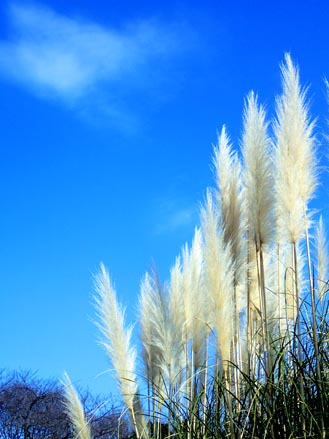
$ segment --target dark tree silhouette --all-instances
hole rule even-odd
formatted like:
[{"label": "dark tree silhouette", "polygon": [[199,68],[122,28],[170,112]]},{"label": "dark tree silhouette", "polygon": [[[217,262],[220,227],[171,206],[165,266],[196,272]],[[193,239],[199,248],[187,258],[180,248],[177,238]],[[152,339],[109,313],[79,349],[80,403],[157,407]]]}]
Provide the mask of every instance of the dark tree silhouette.
[{"label": "dark tree silhouette", "polygon": [[[3,371],[0,375],[0,439],[73,439],[73,430],[69,419],[65,412],[63,401],[63,387],[53,380],[41,380],[34,374],[30,372],[16,372],[8,374]],[[113,439],[118,436],[119,429],[120,437],[129,437],[129,429],[127,420],[120,417],[120,409],[114,405],[112,398],[105,402],[99,397],[95,397],[89,392],[83,392],[82,399],[85,409],[87,418],[91,426],[92,436],[96,439]]]}]

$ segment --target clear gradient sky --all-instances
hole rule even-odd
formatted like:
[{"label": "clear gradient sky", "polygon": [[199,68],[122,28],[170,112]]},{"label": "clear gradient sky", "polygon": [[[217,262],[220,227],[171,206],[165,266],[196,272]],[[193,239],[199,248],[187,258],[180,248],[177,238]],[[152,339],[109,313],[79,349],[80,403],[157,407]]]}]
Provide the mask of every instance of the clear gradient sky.
[{"label": "clear gradient sky", "polygon": [[[169,269],[184,242],[191,240],[206,187],[212,184],[211,157],[218,130],[225,124],[233,142],[238,148],[241,136],[241,115],[245,96],[253,88],[272,117],[274,110],[274,97],[280,93],[280,64],[287,50],[300,67],[302,83],[308,85],[313,117],[318,117],[317,134],[320,141],[319,152],[324,156],[328,150],[324,137],[328,132],[328,106],[323,78],[329,75],[329,4],[327,0],[225,1],[131,1],[49,0],[34,2],[2,0],[0,4],[0,330],[0,368],[37,371],[40,377],[61,378],[65,369],[75,384],[99,392],[113,391],[113,383],[108,376],[97,377],[109,367],[104,351],[97,343],[98,333],[93,323],[92,278],[101,260],[107,266],[114,281],[121,302],[129,307],[127,313],[129,321],[134,321],[141,278],[155,260],[163,281],[169,277]],[[320,192],[316,207],[327,191],[325,183]],[[325,202],[322,214],[327,215],[328,210]]]}]

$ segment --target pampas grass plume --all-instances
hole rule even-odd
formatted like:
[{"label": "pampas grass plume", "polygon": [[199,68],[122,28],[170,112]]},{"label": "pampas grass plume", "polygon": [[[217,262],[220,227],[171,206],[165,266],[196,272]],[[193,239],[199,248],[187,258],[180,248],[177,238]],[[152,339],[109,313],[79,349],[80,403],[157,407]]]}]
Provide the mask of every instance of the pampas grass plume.
[{"label": "pampas grass plume", "polygon": [[206,204],[201,213],[202,219],[202,227],[204,238],[205,284],[209,291],[211,303],[213,322],[217,335],[217,346],[222,362],[224,370],[226,370],[230,356],[230,349],[233,336],[234,309],[233,300],[233,267],[230,244],[224,242],[223,232],[218,226],[220,223],[218,210],[214,204],[210,191],[207,192]]},{"label": "pampas grass plume", "polygon": [[258,249],[261,244],[269,243],[273,237],[272,211],[274,199],[273,196],[273,187],[272,164],[270,150],[270,140],[267,133],[268,125],[265,118],[265,112],[264,107],[258,104],[257,96],[252,91],[247,97],[245,106],[244,115],[243,154],[245,168],[244,169],[244,178],[248,228],[250,238],[254,240]]},{"label": "pampas grass plume", "polygon": [[194,355],[194,365],[196,368],[200,366],[204,363],[204,352],[206,336],[208,329],[207,322],[209,313],[208,311],[209,303],[207,299],[207,291],[204,287],[203,270],[202,234],[200,229],[196,227],[191,248],[185,247],[183,259],[184,263],[183,274],[184,281],[185,310],[189,310],[186,315],[187,321],[188,332],[192,341],[192,348]]},{"label": "pampas grass plume", "polygon": [[139,311],[141,331],[140,337],[143,348],[143,357],[146,370],[147,379],[150,383],[154,383],[158,382],[160,378],[159,359],[159,350],[154,340],[154,333],[153,322],[154,314],[158,312],[156,297],[152,286],[150,277],[147,272],[141,283],[139,303]]},{"label": "pampas grass plume", "polygon": [[307,205],[317,186],[317,162],[315,154],[315,140],[313,135],[314,121],[310,120],[308,113],[308,105],[306,101],[306,90],[301,88],[299,82],[299,73],[297,68],[293,63],[289,54],[285,54],[285,63],[281,66],[283,93],[277,100],[277,117],[274,127],[276,142],[275,156],[276,162],[276,216],[278,228],[278,237],[281,242],[287,240],[295,244],[304,234],[308,220]]},{"label": "pampas grass plume", "polygon": [[[180,334],[176,332],[170,312],[168,295],[155,277],[147,273],[142,284],[140,302],[140,311],[142,325],[146,330],[146,324],[151,329],[151,333],[148,338],[145,348],[153,355],[154,367],[158,370],[157,375],[161,376],[161,380],[168,380],[172,386],[179,373],[182,348],[182,342]],[[141,315],[142,311],[145,315]]]},{"label": "pampas grass plume", "polygon": [[169,299],[169,310],[173,326],[176,333],[179,334],[183,344],[184,333],[185,319],[184,305],[183,284],[183,278],[181,258],[182,257],[178,256],[175,261],[174,265],[170,271]]},{"label": "pampas grass plume", "polygon": [[97,295],[95,299],[99,323],[97,324],[103,336],[102,343],[106,350],[117,374],[120,390],[123,398],[128,408],[133,409],[135,396],[137,392],[137,386],[135,369],[136,349],[131,346],[131,342],[132,327],[125,329],[125,322],[124,311],[117,301],[116,294],[108,273],[103,264],[101,264],[100,271],[95,278],[95,289]]},{"label": "pampas grass plume", "polygon": [[217,190],[217,199],[220,212],[220,217],[222,230],[225,243],[230,243],[234,264],[234,284],[241,282],[244,272],[245,265],[244,260],[245,255],[242,248],[243,240],[242,235],[244,227],[244,222],[242,205],[241,186],[240,173],[241,175],[241,166],[236,153],[233,150],[224,125],[218,139],[218,144],[214,148],[213,162],[216,174]]},{"label": "pampas grass plume", "polygon": [[65,396],[64,404],[66,412],[73,425],[74,431],[74,438],[79,439],[91,439],[91,435],[90,428],[86,419],[83,407],[78,395],[73,385],[70,380],[69,376],[65,372],[64,379],[64,398]]}]

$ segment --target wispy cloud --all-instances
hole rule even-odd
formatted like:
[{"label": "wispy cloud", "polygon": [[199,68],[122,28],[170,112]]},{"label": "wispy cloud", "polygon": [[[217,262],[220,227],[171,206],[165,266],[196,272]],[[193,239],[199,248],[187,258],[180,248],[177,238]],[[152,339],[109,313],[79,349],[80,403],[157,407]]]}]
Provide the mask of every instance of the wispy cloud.
[{"label": "wispy cloud", "polygon": [[176,26],[166,26],[153,20],[131,23],[119,29],[107,27],[86,20],[69,18],[43,6],[16,4],[12,4],[8,10],[9,33],[5,40],[0,41],[0,75],[21,84],[39,96],[60,99],[71,104],[96,91],[105,84],[110,84],[114,88],[140,84],[145,72],[150,72],[153,66],[171,56],[178,50]]},{"label": "wispy cloud", "polygon": [[181,200],[176,199],[163,199],[160,203],[156,202],[158,206],[155,220],[154,231],[155,234],[166,234],[175,232],[187,227],[194,227],[197,222],[198,216],[198,211],[197,206],[193,205],[189,205]]},{"label": "wispy cloud", "polygon": [[167,218],[167,225],[166,225],[169,230],[175,230],[179,228],[184,227],[193,223],[195,219],[195,208],[191,208],[191,207],[188,208],[186,207],[170,213]]}]

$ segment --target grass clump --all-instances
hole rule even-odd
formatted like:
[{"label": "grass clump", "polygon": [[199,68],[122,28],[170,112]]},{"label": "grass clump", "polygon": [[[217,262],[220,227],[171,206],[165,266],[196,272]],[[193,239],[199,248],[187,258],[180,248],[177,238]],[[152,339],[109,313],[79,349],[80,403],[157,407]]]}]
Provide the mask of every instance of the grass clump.
[{"label": "grass clump", "polygon": [[323,220],[316,228],[315,251],[311,255],[311,212],[308,206],[318,184],[314,122],[310,119],[305,89],[300,86],[298,69],[287,53],[281,67],[283,92],[276,102],[276,115],[271,136],[264,108],[253,91],[247,97],[244,111],[241,159],[233,149],[225,126],[221,131],[213,156],[216,187],[208,189],[201,211],[201,227],[196,229],[191,246],[185,245],[171,270],[168,285],[162,285],[155,272],[147,273],[141,284],[139,311],[143,371],[137,373],[136,350],[131,344],[131,328],[125,328],[124,316],[104,265],[96,279],[97,307],[104,344],[116,372],[123,399],[131,416],[134,433],[137,438],[167,438],[206,439],[325,438],[329,432],[329,353],[328,349],[329,333],[327,289],[327,252]]}]

